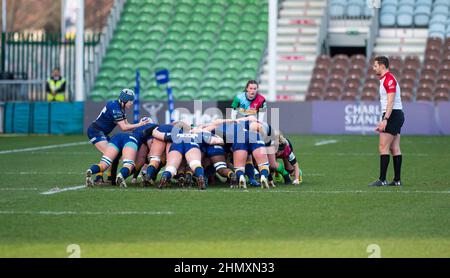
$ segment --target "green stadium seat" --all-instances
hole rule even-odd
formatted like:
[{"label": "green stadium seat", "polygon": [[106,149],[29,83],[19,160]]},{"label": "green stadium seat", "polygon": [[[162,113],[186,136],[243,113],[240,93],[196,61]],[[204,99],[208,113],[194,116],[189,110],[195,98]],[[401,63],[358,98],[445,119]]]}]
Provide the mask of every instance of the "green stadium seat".
[{"label": "green stadium seat", "polygon": [[180,94],[195,96],[196,95],[198,91],[197,87],[184,87],[179,91],[181,92],[176,92]]},{"label": "green stadium seat", "polygon": [[183,34],[185,40],[190,41],[197,41],[199,39],[200,35],[198,32],[199,31],[194,29],[198,27],[196,27],[196,24],[193,23],[189,25],[187,31]]},{"label": "green stadium seat", "polygon": [[209,23],[207,24],[212,23],[218,23],[216,24],[222,23],[223,19],[222,15],[213,13],[214,14],[209,14],[207,18]]},{"label": "green stadium seat", "polygon": [[215,33],[220,29],[221,25],[217,22],[209,21],[210,22],[206,22],[202,29],[209,32]]},{"label": "green stadium seat", "polygon": [[196,68],[192,68],[187,71],[186,72],[185,76],[187,79],[191,79],[194,80],[194,79],[201,80],[203,77],[203,70]]},{"label": "green stadium seat", "polygon": [[198,43],[192,40],[185,40],[179,45],[180,47],[180,48],[184,50],[188,50],[195,49],[195,48],[197,44]]},{"label": "green stadium seat", "polygon": [[166,13],[164,12],[162,13],[157,13],[154,18],[156,22],[162,23],[164,24],[168,24],[166,23],[170,22],[171,18],[172,17],[170,13]]},{"label": "green stadium seat", "polygon": [[174,22],[188,24],[191,20],[190,13],[178,13],[174,16],[173,21]]},{"label": "green stadium seat", "polygon": [[200,37],[202,40],[207,41],[215,42],[216,38],[217,40],[217,36],[215,32],[216,31],[208,31],[204,30],[206,31],[202,33]]},{"label": "green stadium seat", "polygon": [[[182,35],[184,36],[184,32],[187,30],[187,23],[182,21],[177,20],[179,19],[174,19],[174,21],[170,26],[170,30],[169,34],[173,32],[183,33]],[[185,38],[183,37],[182,37],[183,40]]]},{"label": "green stadium seat", "polygon": [[174,78],[181,78],[181,79],[185,76],[186,70],[183,66],[182,68],[175,68],[171,69],[169,73],[169,76],[172,80],[172,76]]},{"label": "green stadium seat", "polygon": [[225,63],[226,59],[220,59],[216,58],[212,60],[211,60],[207,63],[207,67],[208,71],[214,70],[218,70],[221,71],[221,69],[225,66],[226,62]]},{"label": "green stadium seat", "polygon": [[[239,32],[240,28],[240,24],[235,23],[231,22],[230,22],[227,24],[223,25],[222,30],[222,35],[225,32],[229,33],[236,34]],[[252,37],[247,37],[247,39],[251,38]]]},{"label": "green stadium seat", "polygon": [[222,32],[222,34],[220,34],[220,39],[219,43],[221,43],[223,41],[228,42],[230,44],[231,44],[230,42],[232,42],[236,40],[236,35],[234,33],[227,31],[229,32]]},{"label": "green stadium seat", "polygon": [[242,8],[240,6],[236,5],[231,5],[227,10],[227,14],[233,14],[238,15],[240,16],[243,12]]},{"label": "green stadium seat", "polygon": [[194,53],[193,58],[197,59],[201,59],[206,60],[209,58],[209,52],[205,50],[199,50]]},{"label": "green stadium seat", "polygon": [[204,77],[205,78],[212,78],[218,80],[219,80],[220,77],[221,79],[221,70],[210,68],[212,69],[209,69],[205,72]]},{"label": "green stadium seat", "polygon": [[205,60],[201,59],[194,59],[189,63],[188,68],[189,69],[198,69],[202,70],[206,68],[207,62]]},{"label": "green stadium seat", "polygon": [[232,102],[234,97],[233,92],[232,93],[230,89],[229,91],[221,91],[217,92],[216,97],[217,100],[222,101],[228,101]]},{"label": "green stadium seat", "polygon": [[[171,82],[176,98],[190,100],[194,99],[229,100],[242,89],[248,79],[256,79],[267,40],[267,0],[128,0],[125,5],[121,18],[104,58],[91,95],[91,99],[117,98],[117,92],[125,86],[133,86],[135,79],[135,70],[140,69],[143,100],[150,100],[166,99],[165,88],[156,88],[154,74],[157,69],[166,68],[170,71]],[[253,43],[247,43],[250,37]]]},{"label": "green stadium seat", "polygon": [[155,101],[163,99],[163,95],[161,93],[154,90],[146,90],[142,92],[141,96],[142,100],[147,101]]},{"label": "green stadium seat", "polygon": [[186,69],[188,67],[189,63],[189,61],[184,59],[174,59],[176,60],[172,63],[171,68],[172,69]]},{"label": "green stadium seat", "polygon": [[180,92],[174,93],[174,99],[176,100],[183,101],[187,101],[194,100],[195,98],[195,92],[194,94],[190,91],[182,91]]},{"label": "green stadium seat", "polygon": [[195,6],[194,11],[195,12],[193,13],[198,14],[208,15],[210,10],[209,6],[200,4],[199,3]]},{"label": "green stadium seat", "polygon": [[212,14],[217,14],[223,17],[223,15],[225,11],[223,6],[221,5],[215,4],[210,7],[210,11],[208,11]]}]

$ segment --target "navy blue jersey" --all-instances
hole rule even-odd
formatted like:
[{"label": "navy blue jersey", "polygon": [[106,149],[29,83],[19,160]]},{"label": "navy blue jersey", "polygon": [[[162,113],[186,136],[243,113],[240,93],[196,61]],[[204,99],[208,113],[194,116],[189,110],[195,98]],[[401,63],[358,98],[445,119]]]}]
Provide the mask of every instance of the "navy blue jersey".
[{"label": "navy blue jersey", "polygon": [[243,142],[247,141],[245,140],[248,136],[249,128],[249,123],[250,122],[246,121],[245,122],[233,123],[225,123],[220,125],[215,129],[211,132],[217,135],[222,138],[223,138],[226,144],[230,144],[238,142]]},{"label": "navy blue jersey", "polygon": [[240,150],[244,150],[252,152],[258,148],[263,147],[264,143],[261,139],[258,133],[249,130],[249,121],[244,122],[223,124],[214,130],[214,134],[215,134],[223,138],[225,142],[225,147],[231,147],[232,151]]},{"label": "navy blue jersey", "polygon": [[105,106],[95,121],[93,121],[92,126],[96,129],[102,131],[107,136],[116,126],[118,124],[116,123],[126,119],[126,115],[124,110],[122,109],[121,105],[117,99],[113,101],[109,101]]},{"label": "navy blue jersey", "polygon": [[159,125],[153,123],[149,123],[149,124],[144,125],[137,128],[132,132],[132,135],[136,138],[138,142],[138,146],[141,146],[139,145],[144,144],[149,140],[153,138],[153,136],[149,133],[144,132],[146,129],[155,127]]},{"label": "navy blue jersey", "polygon": [[187,143],[194,142],[200,145],[205,144],[209,144],[213,135],[209,132],[203,131],[204,132],[196,133],[180,133],[176,134],[176,138],[172,141],[176,143],[180,142],[184,142]]}]

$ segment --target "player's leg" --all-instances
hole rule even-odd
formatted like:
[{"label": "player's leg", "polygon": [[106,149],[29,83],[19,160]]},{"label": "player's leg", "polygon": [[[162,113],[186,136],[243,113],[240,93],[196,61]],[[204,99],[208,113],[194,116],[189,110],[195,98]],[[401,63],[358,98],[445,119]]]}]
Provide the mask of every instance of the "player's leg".
[{"label": "player's leg", "polygon": [[221,176],[226,178],[230,181],[230,185],[234,185],[236,181],[236,174],[229,168],[227,166],[225,155],[217,155],[210,157],[211,163],[212,163],[214,167],[216,172]]},{"label": "player's leg", "polygon": [[256,187],[260,187],[261,185],[255,179],[255,168],[253,164],[253,157],[250,155],[248,155],[245,167],[245,173],[246,175],[249,179],[249,184]]},{"label": "player's leg", "polygon": [[[105,136],[97,139],[97,140],[94,144],[95,148],[103,154],[104,154],[108,146],[108,142],[106,136]],[[96,174],[95,175],[94,183],[97,184],[102,184],[104,183],[103,176],[103,171],[100,172]]]},{"label": "player's leg", "polygon": [[394,180],[388,185],[392,186],[397,186],[402,185],[401,180],[401,176],[402,156],[400,146],[400,139],[401,135],[399,134],[395,136],[393,141],[392,142],[390,147],[390,151],[393,157],[394,175]]},{"label": "player's leg", "polygon": [[285,172],[285,174],[283,174],[283,177],[285,181],[285,184],[290,184],[291,182],[290,174],[294,174],[295,169],[293,165],[290,162],[288,158],[283,158],[283,163],[280,163],[284,169],[283,169]]},{"label": "player's leg", "polygon": [[172,144],[172,145],[169,152],[167,156],[167,160],[165,170],[162,174],[162,175],[158,188],[161,189],[167,185],[167,184],[173,176],[175,176],[183,158],[183,150],[177,147],[178,144]]},{"label": "player's leg", "polygon": [[245,165],[247,160],[248,152],[246,149],[238,149],[233,152],[233,162],[235,170],[236,178],[239,184],[239,187],[241,187],[245,189],[247,188],[246,183],[245,176]]},{"label": "player's leg", "polygon": [[251,151],[252,149],[252,154],[255,159],[258,166],[259,171],[261,175],[261,184],[262,188],[269,188],[268,179],[269,171],[269,163],[268,159],[264,145],[252,144]]},{"label": "player's leg", "polygon": [[166,143],[162,141],[155,139],[154,139],[151,144],[151,145],[148,157],[149,162],[149,166],[147,167],[146,176],[146,180],[151,183],[156,176],[161,163],[162,156],[166,148]]},{"label": "player's leg", "polygon": [[185,155],[186,160],[190,168],[194,173],[194,174],[197,178],[197,184],[198,188],[202,190],[206,189],[205,180],[204,170],[201,163],[201,152],[199,148],[197,147],[193,147],[188,150],[187,151]]},{"label": "player's leg", "polygon": [[104,153],[99,163],[97,164],[92,165],[86,172],[86,186],[93,186],[94,182],[92,178],[93,175],[98,175],[96,174],[101,173],[110,167],[113,161],[119,153],[118,149],[115,145],[111,144],[105,148]]},{"label": "player's leg", "polygon": [[394,139],[394,136],[388,133],[382,132],[379,137],[379,142],[380,164],[380,172],[379,179],[369,185],[374,186],[380,186],[387,185],[386,178],[387,169],[389,164],[390,156],[390,147]]},{"label": "player's leg", "polygon": [[136,156],[138,149],[137,145],[133,142],[129,142],[127,143],[126,143],[122,151],[123,161],[123,165],[116,179],[116,184],[120,186],[121,187],[127,187],[126,182],[127,177],[131,174],[135,166],[135,162]]},{"label": "player's leg", "polygon": [[142,168],[146,161],[146,157],[147,157],[149,151],[147,145],[143,144],[142,144],[139,149],[136,156],[135,166],[133,171],[133,175],[131,183],[134,184],[138,183],[137,182],[137,179]]}]

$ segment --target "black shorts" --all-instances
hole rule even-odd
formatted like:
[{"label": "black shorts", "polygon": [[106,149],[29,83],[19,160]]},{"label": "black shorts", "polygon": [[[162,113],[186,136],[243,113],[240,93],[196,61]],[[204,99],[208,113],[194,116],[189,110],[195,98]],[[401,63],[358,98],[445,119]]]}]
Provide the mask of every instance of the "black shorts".
[{"label": "black shorts", "polygon": [[[387,133],[391,134],[395,136],[401,133],[401,129],[404,123],[404,114],[402,110],[393,110],[388,120],[387,119],[387,124],[385,129],[384,132]],[[383,113],[382,117],[384,118],[385,113]]]}]

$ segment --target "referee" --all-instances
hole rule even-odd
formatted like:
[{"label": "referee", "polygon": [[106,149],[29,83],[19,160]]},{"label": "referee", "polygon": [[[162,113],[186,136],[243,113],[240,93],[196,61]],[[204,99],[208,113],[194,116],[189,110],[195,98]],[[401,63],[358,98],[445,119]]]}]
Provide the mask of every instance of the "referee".
[{"label": "referee", "polygon": [[[376,181],[370,184],[370,186],[382,186],[386,185],[393,186],[402,186],[401,173],[402,157],[400,147],[400,134],[404,121],[404,115],[402,109],[401,94],[400,87],[396,79],[389,71],[389,61],[387,57],[383,56],[379,56],[374,59],[373,68],[380,80],[380,85],[379,90],[382,113],[382,119],[378,124],[376,130],[380,134],[379,141],[380,163],[380,171],[379,180]],[[391,153],[393,157],[394,172],[395,174],[393,181],[389,183],[385,180]]]}]

